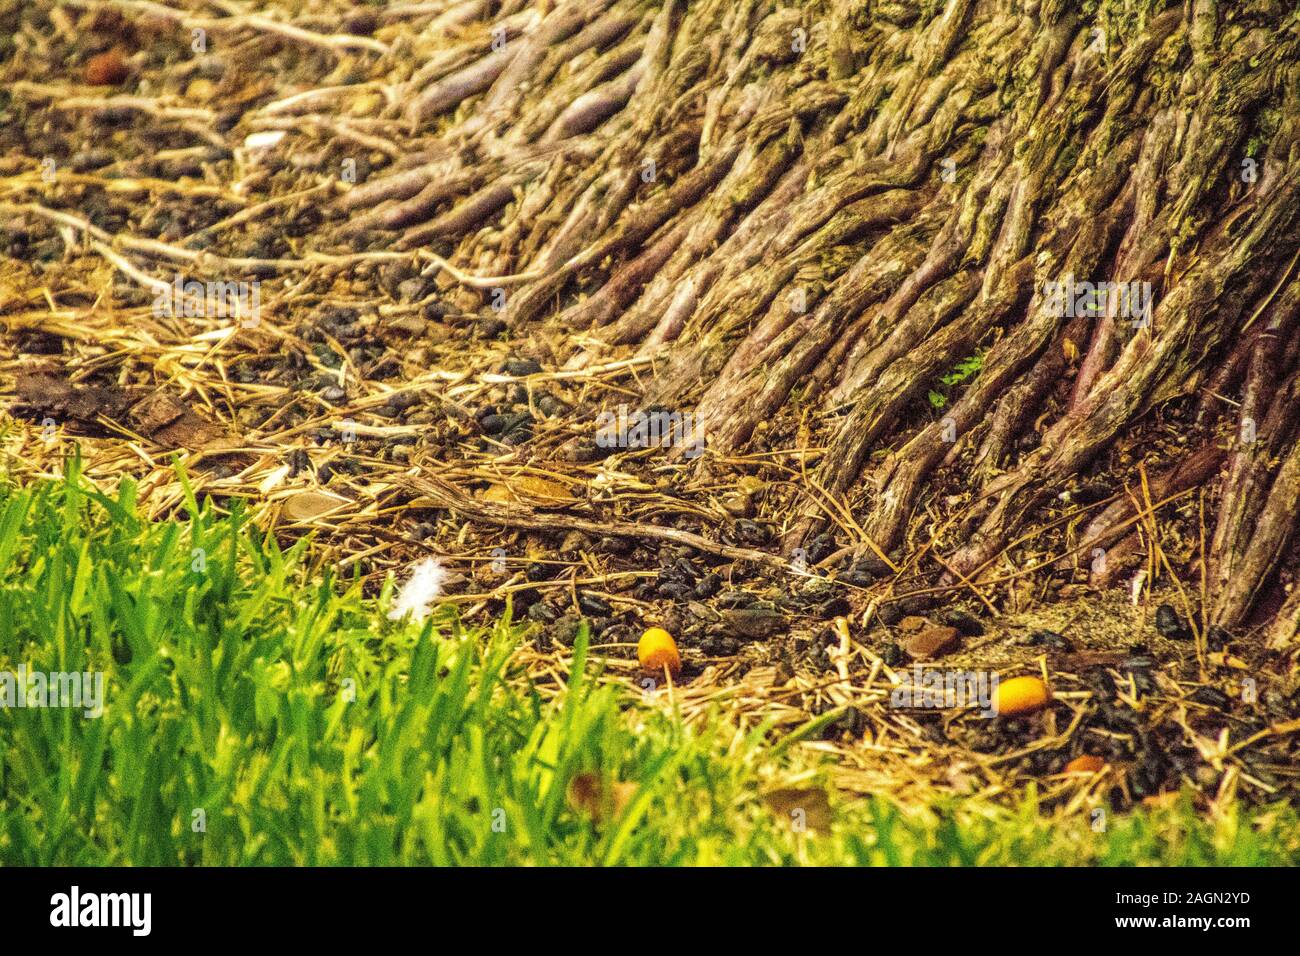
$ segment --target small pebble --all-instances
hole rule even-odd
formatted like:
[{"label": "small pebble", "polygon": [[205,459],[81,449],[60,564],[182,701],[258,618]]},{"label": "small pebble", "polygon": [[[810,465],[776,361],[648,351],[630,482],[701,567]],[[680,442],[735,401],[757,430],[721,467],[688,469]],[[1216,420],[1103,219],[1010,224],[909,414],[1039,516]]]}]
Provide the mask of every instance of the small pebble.
[{"label": "small pebble", "polygon": [[1221,710],[1228,710],[1231,706],[1231,700],[1225,693],[1209,685],[1200,687],[1190,695],[1189,700]]},{"label": "small pebble", "polygon": [[538,373],[542,371],[540,363],[533,359],[511,359],[504,362],[503,371],[507,374],[513,376],[520,377]]},{"label": "small pebble", "polygon": [[130,71],[120,51],[111,50],[96,55],[90,58],[85,65],[85,80],[89,85],[104,86],[118,85],[125,81]]},{"label": "small pebble", "polygon": [[1072,651],[1072,644],[1066,637],[1056,632],[1044,629],[1032,632],[1027,638],[1025,643],[1030,646],[1044,646],[1055,650]]},{"label": "small pebble", "polygon": [[729,633],[736,638],[746,640],[760,640],[773,636],[786,628],[787,622],[784,616],[773,611],[751,607],[747,609],[734,609],[723,612],[724,623]]},{"label": "small pebble", "polygon": [[343,22],[344,29],[347,33],[357,36],[367,36],[372,34],[379,25],[378,15],[375,11],[367,10],[360,10],[350,14]]},{"label": "small pebble", "polygon": [[892,626],[897,624],[905,615],[905,610],[900,602],[884,603],[878,608],[876,614],[880,621],[887,626]]},{"label": "small pebble", "polygon": [[963,635],[969,637],[983,636],[985,630],[983,624],[975,615],[960,609],[954,608],[947,611],[940,617],[943,623],[956,628]]},{"label": "small pebble", "polygon": [[491,339],[496,338],[507,330],[507,325],[504,320],[494,317],[486,317],[479,320],[477,327],[479,335],[485,339]]},{"label": "small pebble", "polygon": [[612,613],[612,609],[608,602],[596,595],[585,592],[579,592],[577,600],[579,609],[585,614],[592,617],[607,617]]},{"label": "small pebble", "polygon": [[903,650],[914,660],[931,660],[945,655],[956,649],[960,642],[959,631],[954,627],[937,625],[924,628],[908,636],[903,644]]},{"label": "small pebble", "polygon": [[432,282],[426,277],[416,277],[402,281],[397,287],[397,298],[403,302],[416,302],[421,300],[433,290]]},{"label": "small pebble", "polygon": [[557,620],[559,615],[555,608],[549,605],[542,603],[535,603],[528,608],[527,615],[529,619],[535,622],[545,624],[552,624]]},{"label": "small pebble", "polygon": [[1193,635],[1171,604],[1162,604],[1155,611],[1155,627],[1160,634],[1169,639],[1183,641],[1192,639]]}]

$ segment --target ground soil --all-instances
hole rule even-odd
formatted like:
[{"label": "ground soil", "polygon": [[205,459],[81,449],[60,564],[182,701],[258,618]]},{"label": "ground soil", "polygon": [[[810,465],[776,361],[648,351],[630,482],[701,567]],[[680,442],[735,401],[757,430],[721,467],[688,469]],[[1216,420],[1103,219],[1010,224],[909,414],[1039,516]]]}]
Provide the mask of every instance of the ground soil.
[{"label": "ground soil", "polygon": [[[75,446],[90,480],[110,486],[126,475],[140,482],[143,507],[159,518],[184,511],[178,461],[199,494],[228,509],[238,503],[284,543],[314,533],[320,562],[361,578],[372,591],[431,553],[453,572],[448,595],[475,622],[510,612],[527,626],[525,655],[541,676],[560,671],[583,620],[613,679],[639,684],[633,645],[646,626],[662,625],[678,638],[686,666],[668,694],[689,713],[721,703],[788,730],[824,713],[835,717],[815,734],[838,761],[840,786],[865,792],[1017,792],[1031,780],[1061,806],[1128,805],[1191,786],[1207,804],[1236,794],[1258,801],[1300,795],[1295,743],[1300,694],[1294,660],[1251,639],[1205,627],[1197,549],[1207,508],[1204,496],[1185,495],[1141,527],[1141,543],[1108,590],[1090,589],[1073,548],[1088,508],[1140,488],[1114,478],[1141,459],[1160,465],[1187,455],[1183,408],[1156,409],[1128,441],[1059,493],[1058,505],[1004,555],[991,582],[936,585],[950,530],[919,509],[904,546],[884,555],[846,549],[845,528],[870,488],[856,488],[825,533],[794,554],[780,544],[811,491],[807,479],[825,438],[794,403],[761,427],[743,453],[684,462],[659,448],[601,448],[592,422],[598,411],[639,406],[645,360],[634,355],[577,371],[562,367],[563,345],[544,325],[512,330],[495,315],[489,296],[409,257],[329,238],[340,223],[324,201],[346,189],[334,174],[343,160],[355,160],[362,180],[398,159],[380,146],[404,138],[396,123],[357,124],[370,135],[341,150],[336,131],[301,124],[283,145],[258,147],[253,111],[302,89],[358,84],[344,114],[365,120],[372,108],[358,65],[260,32],[212,36],[212,55],[194,56],[173,26],[113,10],[0,3],[0,33],[42,37],[44,58],[0,50],[0,376],[10,417],[4,439],[10,469],[24,479],[54,474]],[[965,709],[894,708],[889,693],[912,676],[908,634],[945,625],[963,632],[957,647],[925,667],[1046,677],[1056,701],[1026,719],[982,719]],[[226,276],[212,261],[296,262],[247,269],[240,279],[260,281],[261,314],[250,328],[221,315],[160,316],[155,283]],[[125,76],[111,85],[92,85],[91,58],[123,51]],[[1063,776],[1065,763],[1084,753],[1108,762],[1101,775]],[[929,492],[934,500],[964,494],[960,474],[944,475]],[[937,409],[919,402],[914,416],[932,420]],[[157,255],[149,241],[189,256]]]}]

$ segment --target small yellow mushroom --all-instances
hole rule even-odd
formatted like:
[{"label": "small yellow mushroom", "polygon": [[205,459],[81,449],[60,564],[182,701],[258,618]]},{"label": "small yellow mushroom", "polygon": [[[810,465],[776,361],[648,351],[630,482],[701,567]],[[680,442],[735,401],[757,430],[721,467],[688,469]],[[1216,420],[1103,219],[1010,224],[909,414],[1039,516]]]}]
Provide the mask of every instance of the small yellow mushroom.
[{"label": "small yellow mushroom", "polygon": [[1039,678],[1030,676],[1022,676],[999,682],[996,694],[996,709],[998,714],[1004,716],[1018,716],[1033,713],[1045,707],[1051,701],[1051,694],[1046,684]]},{"label": "small yellow mushroom", "polygon": [[638,643],[637,652],[641,667],[647,674],[661,674],[665,666],[674,677],[681,671],[681,658],[674,639],[665,629],[653,627],[646,630]]}]

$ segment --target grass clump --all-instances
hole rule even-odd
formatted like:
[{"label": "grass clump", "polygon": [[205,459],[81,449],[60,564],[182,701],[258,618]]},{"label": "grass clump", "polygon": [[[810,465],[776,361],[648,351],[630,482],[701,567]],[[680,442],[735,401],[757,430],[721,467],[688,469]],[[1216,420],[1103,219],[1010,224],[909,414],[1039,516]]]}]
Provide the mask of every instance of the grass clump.
[{"label": "grass clump", "polygon": [[0,862],[6,865],[479,864],[784,864],[961,865],[1096,863],[1253,864],[1291,861],[1300,842],[1295,811],[1285,807],[1203,821],[1186,801],[1177,808],[1113,819],[1100,834],[1085,819],[1046,816],[1030,798],[1014,809],[968,801],[906,811],[884,798],[830,798],[830,817],[800,828],[803,817],[762,797],[782,778],[817,790],[825,772],[790,737],[776,741],[765,727],[741,732],[718,719],[690,726],[604,680],[580,638],[566,687],[536,684],[515,661],[521,630],[504,621],[488,629],[463,627],[448,609],[419,625],[385,620],[389,591],[367,599],[357,582],[307,572],[305,540],[285,549],[250,525],[237,507],[226,515],[189,497],[183,517],[154,523],[140,518],[129,481],[112,497],[85,485],[74,468],[63,481],[0,488],[0,671],[103,672],[105,708],[98,718],[69,707],[0,708]]}]

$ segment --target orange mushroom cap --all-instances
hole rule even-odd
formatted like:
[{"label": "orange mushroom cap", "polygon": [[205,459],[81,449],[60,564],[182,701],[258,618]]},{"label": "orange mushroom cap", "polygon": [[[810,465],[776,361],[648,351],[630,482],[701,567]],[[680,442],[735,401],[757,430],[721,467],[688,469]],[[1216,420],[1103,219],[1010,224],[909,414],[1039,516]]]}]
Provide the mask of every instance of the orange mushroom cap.
[{"label": "orange mushroom cap", "polygon": [[637,654],[642,669],[647,673],[660,674],[666,666],[671,674],[676,675],[681,670],[681,658],[673,637],[664,629],[657,627],[647,629],[638,643]]},{"label": "orange mushroom cap", "polygon": [[1064,772],[1070,774],[1090,774],[1098,772],[1105,768],[1107,762],[1102,758],[1096,755],[1084,754],[1073,759],[1066,764]]},{"label": "orange mushroom cap", "polygon": [[996,694],[996,710],[999,715],[1008,716],[1018,716],[1035,712],[1046,706],[1051,700],[1051,691],[1041,679],[1031,676],[1022,676],[999,682]]}]

